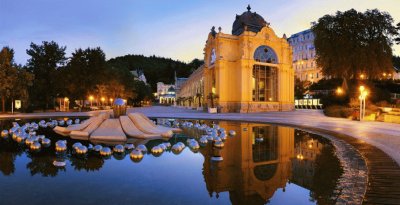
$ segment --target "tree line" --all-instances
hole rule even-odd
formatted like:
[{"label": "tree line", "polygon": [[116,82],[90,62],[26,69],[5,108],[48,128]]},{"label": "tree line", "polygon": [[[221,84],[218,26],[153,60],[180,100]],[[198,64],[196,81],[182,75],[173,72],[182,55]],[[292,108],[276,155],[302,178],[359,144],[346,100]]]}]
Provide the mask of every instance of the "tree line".
[{"label": "tree line", "polygon": [[[123,98],[128,100],[128,103],[138,105],[144,100],[152,100],[152,89],[157,81],[164,81],[172,84],[175,71],[180,77],[187,77],[195,67],[182,62],[154,56],[148,57],[141,55],[129,55],[115,58],[108,61],[106,59],[106,55],[100,47],[83,49],[81,48],[75,50],[70,57],[66,57],[66,48],[53,41],[44,41],[40,44],[31,43],[26,52],[30,57],[25,65],[19,65],[14,62],[14,49],[7,47],[3,47],[0,53],[0,96],[2,104],[2,110],[4,113],[11,103],[16,99],[22,100],[23,111],[32,111],[35,109],[53,109],[59,106],[56,99],[67,98],[73,107],[83,107],[85,102],[90,96],[99,101],[101,97],[108,101],[117,98]],[[149,84],[140,81],[130,72],[134,69],[142,69],[149,80]]]}]

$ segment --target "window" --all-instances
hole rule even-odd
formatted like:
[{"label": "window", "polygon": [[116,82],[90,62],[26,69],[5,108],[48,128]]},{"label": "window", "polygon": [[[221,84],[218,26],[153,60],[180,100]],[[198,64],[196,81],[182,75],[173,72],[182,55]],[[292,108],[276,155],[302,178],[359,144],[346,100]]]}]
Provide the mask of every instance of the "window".
[{"label": "window", "polygon": [[253,101],[277,101],[277,69],[272,67],[260,65],[254,65],[253,69],[252,82],[252,97]]},{"label": "window", "polygon": [[278,61],[277,56],[273,49],[267,46],[260,46],[255,50],[254,55],[254,60],[258,62],[272,63],[276,64]]},{"label": "window", "polygon": [[[267,161],[276,160],[278,156],[278,141],[277,126],[261,126],[259,127],[253,127],[252,132],[253,142],[252,148],[253,158],[253,162],[262,162]],[[263,140],[258,142],[254,139],[261,139],[259,138],[263,138]]]}]

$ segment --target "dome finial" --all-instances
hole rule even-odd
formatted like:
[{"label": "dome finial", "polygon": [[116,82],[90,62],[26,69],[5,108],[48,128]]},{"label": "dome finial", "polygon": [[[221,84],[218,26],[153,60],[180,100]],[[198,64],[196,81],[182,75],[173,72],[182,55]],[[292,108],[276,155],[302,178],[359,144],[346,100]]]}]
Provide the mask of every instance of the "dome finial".
[{"label": "dome finial", "polygon": [[247,9],[249,12],[251,9],[250,4],[248,4]]}]

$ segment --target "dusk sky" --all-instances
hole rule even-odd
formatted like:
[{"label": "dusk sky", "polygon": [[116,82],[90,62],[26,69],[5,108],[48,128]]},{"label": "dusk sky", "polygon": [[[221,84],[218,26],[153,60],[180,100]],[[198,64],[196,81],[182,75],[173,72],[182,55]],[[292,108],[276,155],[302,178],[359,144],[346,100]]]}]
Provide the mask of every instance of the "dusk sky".
[{"label": "dusk sky", "polygon": [[[338,10],[343,11],[353,8],[360,11],[377,8],[390,13],[396,22],[400,22],[400,0],[301,0],[279,1],[266,0],[252,1],[214,0],[191,1],[175,0],[145,0],[141,1],[131,0],[119,0],[115,1],[105,0],[36,0],[32,1],[14,0],[0,0],[0,46],[9,46],[15,50],[17,63],[25,64],[28,57],[26,50],[32,42],[38,43],[53,40],[63,46],[67,46],[67,57],[77,48],[95,47],[100,46],[109,58],[129,54],[138,54],[163,56],[188,62],[195,58],[203,59],[203,49],[208,34],[212,26],[221,27],[223,33],[231,33],[232,25],[236,14],[240,14],[246,11],[247,4],[251,5],[252,10],[264,17],[266,21],[270,22],[277,35],[282,36],[285,32],[288,36],[292,34],[309,28],[312,21],[316,21],[325,14],[333,14]],[[400,56],[400,46],[394,46],[395,54]]]}]

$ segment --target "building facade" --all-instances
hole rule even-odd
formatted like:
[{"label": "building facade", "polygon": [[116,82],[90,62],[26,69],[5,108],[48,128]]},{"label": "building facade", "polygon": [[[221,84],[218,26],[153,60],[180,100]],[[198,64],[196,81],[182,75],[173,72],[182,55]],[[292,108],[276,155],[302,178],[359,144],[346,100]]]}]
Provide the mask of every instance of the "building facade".
[{"label": "building facade", "polygon": [[162,82],[158,82],[157,85],[157,92],[155,93],[154,94],[156,100],[161,104],[174,104],[176,101],[176,97],[175,84],[165,84]]},{"label": "building facade", "polygon": [[287,40],[292,47],[293,51],[293,68],[295,72],[295,76],[302,81],[318,82],[319,80],[323,78],[322,71],[321,73],[321,68],[317,66],[315,59],[316,53],[314,43],[315,36],[311,29],[310,29],[294,34]]},{"label": "building facade", "polygon": [[277,36],[273,30],[265,20],[257,12],[252,12],[249,6],[246,12],[240,15],[236,15],[232,30],[232,34],[227,34],[222,32],[220,27],[216,33],[214,26],[208,36],[204,50],[204,65],[192,74],[183,86],[181,92],[177,95],[183,99],[191,99],[190,102],[195,102],[194,98],[197,96],[202,96],[202,104],[206,107],[218,106],[222,112],[241,112],[280,111],[294,110],[294,72],[292,66],[292,51],[285,35],[281,38]]}]

